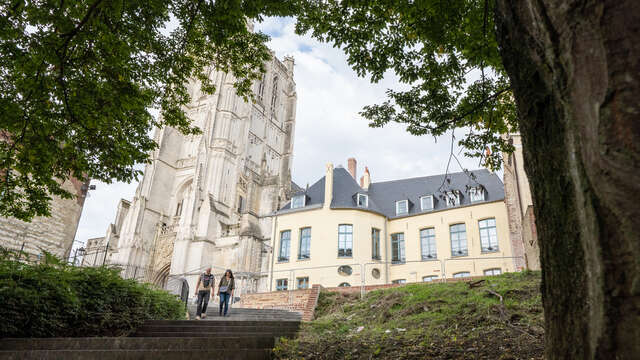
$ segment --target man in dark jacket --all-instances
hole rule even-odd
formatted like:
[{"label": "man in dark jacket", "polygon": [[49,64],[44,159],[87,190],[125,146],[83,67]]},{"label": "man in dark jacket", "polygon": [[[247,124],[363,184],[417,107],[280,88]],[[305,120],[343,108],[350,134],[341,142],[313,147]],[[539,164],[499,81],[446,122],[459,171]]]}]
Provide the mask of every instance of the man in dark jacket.
[{"label": "man in dark jacket", "polygon": [[197,296],[197,304],[196,321],[202,318],[206,318],[206,311],[209,300],[213,295],[214,287],[214,276],[211,272],[211,268],[209,266],[204,273],[200,275],[197,282],[196,287],[195,295]]}]

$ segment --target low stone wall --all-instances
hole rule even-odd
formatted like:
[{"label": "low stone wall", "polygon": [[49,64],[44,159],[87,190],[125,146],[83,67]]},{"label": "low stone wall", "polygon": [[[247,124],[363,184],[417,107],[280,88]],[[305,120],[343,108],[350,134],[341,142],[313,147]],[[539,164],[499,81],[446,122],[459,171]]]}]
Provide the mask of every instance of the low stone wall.
[{"label": "low stone wall", "polygon": [[317,304],[319,294],[322,287],[319,285],[313,285],[312,289],[284,291],[279,291],[263,293],[255,293],[243,294],[240,301],[234,304],[233,307],[243,308],[266,309],[282,309],[301,313],[303,321],[310,321],[313,319],[315,308]]}]

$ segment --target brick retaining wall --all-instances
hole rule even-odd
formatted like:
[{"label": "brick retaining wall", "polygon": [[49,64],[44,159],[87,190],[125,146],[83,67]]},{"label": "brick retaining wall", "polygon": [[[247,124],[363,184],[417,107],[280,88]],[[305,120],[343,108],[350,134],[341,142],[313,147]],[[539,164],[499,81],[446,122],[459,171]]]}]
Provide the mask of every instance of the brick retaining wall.
[{"label": "brick retaining wall", "polygon": [[319,285],[313,285],[312,289],[284,291],[279,291],[264,293],[257,293],[243,294],[240,301],[234,304],[234,307],[243,308],[268,309],[283,309],[300,313],[303,321],[310,321],[313,319],[315,308],[317,304],[319,294],[322,287]]}]

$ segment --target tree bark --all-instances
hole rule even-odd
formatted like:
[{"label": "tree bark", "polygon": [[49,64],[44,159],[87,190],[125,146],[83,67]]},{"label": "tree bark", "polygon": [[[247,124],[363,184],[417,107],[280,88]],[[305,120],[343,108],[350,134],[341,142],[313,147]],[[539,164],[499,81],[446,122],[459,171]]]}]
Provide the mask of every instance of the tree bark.
[{"label": "tree bark", "polygon": [[546,357],[550,359],[632,359],[640,355],[640,0],[562,1],[540,0],[497,0],[496,13],[497,34],[503,61],[510,78],[519,113],[520,131],[523,138],[525,164],[532,190],[539,240],[543,273],[542,291],[546,328]]}]

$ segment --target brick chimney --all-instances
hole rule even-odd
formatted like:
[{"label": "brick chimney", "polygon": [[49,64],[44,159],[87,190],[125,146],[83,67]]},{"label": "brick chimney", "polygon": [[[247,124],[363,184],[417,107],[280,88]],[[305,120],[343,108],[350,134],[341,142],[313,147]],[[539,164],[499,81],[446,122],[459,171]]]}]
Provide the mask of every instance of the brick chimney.
[{"label": "brick chimney", "polygon": [[361,180],[361,187],[365,190],[367,190],[369,187],[371,183],[371,178],[370,173],[368,169],[369,168],[365,166],[364,175]]},{"label": "brick chimney", "polygon": [[348,159],[348,170],[351,175],[353,178],[353,179],[357,181],[356,170],[357,172],[357,163],[356,159],[352,157]]}]

